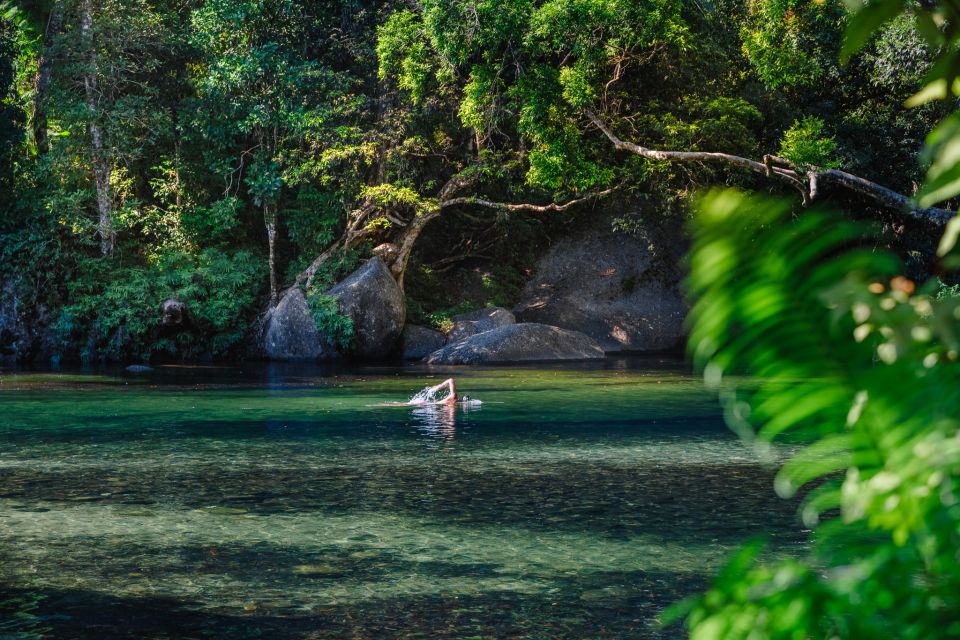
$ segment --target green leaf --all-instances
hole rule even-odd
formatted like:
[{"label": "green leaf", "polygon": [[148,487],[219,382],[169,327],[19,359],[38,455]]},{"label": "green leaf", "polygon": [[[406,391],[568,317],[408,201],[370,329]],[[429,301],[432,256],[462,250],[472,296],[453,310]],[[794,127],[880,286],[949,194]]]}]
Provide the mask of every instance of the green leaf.
[{"label": "green leaf", "polygon": [[946,79],[941,78],[932,81],[927,84],[919,91],[906,100],[905,106],[909,108],[917,107],[932,101],[945,99],[948,94]]},{"label": "green leaf", "polygon": [[925,40],[928,46],[932,48],[938,47],[941,43],[943,39],[943,33],[929,12],[921,10],[914,11],[916,29]]},{"label": "green leaf", "polygon": [[947,224],[938,246],[937,253],[938,257],[942,257],[951,252],[960,236],[960,216],[951,219]]},{"label": "green leaf", "polygon": [[917,194],[917,199],[921,206],[930,206],[954,196],[960,193],[960,113],[954,113],[946,119],[929,134],[922,156],[924,160],[931,163],[925,182]]}]

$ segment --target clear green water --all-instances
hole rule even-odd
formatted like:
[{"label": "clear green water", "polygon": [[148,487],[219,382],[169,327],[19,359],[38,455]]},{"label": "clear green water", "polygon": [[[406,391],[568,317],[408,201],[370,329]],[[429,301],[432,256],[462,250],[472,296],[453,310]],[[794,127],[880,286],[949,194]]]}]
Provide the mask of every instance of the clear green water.
[{"label": "clear green water", "polygon": [[[771,536],[774,550],[788,553],[805,543],[792,505],[773,497],[770,473],[724,428],[714,397],[677,362],[621,360],[588,367],[435,370],[372,368],[334,375],[313,368],[173,369],[144,376],[2,372],[0,378],[0,637],[10,637],[434,638],[637,638],[682,636],[682,630],[656,628],[653,618],[668,604],[699,590],[738,544],[755,535]],[[454,372],[460,390],[485,401],[478,410],[369,406],[402,399]]]}]

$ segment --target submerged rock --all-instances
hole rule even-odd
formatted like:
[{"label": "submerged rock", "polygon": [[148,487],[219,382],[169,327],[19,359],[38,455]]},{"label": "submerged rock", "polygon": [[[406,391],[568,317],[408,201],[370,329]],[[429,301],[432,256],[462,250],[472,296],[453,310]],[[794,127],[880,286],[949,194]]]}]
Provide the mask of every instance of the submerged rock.
[{"label": "submerged rock", "polygon": [[446,339],[443,333],[429,328],[417,325],[405,325],[398,346],[399,355],[405,360],[419,360],[444,346]]},{"label": "submerged rock", "polygon": [[515,324],[516,320],[513,313],[503,307],[491,307],[471,312],[457,315],[452,318],[454,324],[447,337],[447,343],[453,343],[473,335],[504,326]]},{"label": "submerged rock", "polygon": [[355,272],[329,290],[326,294],[336,298],[341,312],[352,319],[354,332],[350,353],[360,358],[375,359],[387,357],[392,353],[396,342],[404,327],[405,315],[405,297],[390,271],[378,256],[369,260]]},{"label": "submerged rock", "polygon": [[154,372],[154,368],[146,365],[131,365],[127,366],[125,370],[130,373],[139,374]]},{"label": "submerged rock", "polygon": [[682,274],[677,266],[684,242],[668,230],[652,231],[650,237],[642,238],[625,233],[614,233],[606,229],[597,229],[577,238],[569,238],[556,244],[538,263],[535,276],[528,284],[514,311],[521,322],[538,322],[582,332],[598,341],[606,352],[667,350],[677,347],[683,338],[683,323],[688,310],[680,289]]},{"label": "submerged rock", "polygon": [[268,313],[261,336],[261,349],[268,358],[275,360],[307,360],[332,355],[332,349],[322,342],[303,292],[295,285],[285,293],[276,307]]},{"label": "submerged rock", "polygon": [[603,350],[595,340],[581,333],[543,324],[521,323],[501,327],[482,332],[446,346],[427,357],[427,364],[480,364],[546,361],[602,359],[605,355]]}]

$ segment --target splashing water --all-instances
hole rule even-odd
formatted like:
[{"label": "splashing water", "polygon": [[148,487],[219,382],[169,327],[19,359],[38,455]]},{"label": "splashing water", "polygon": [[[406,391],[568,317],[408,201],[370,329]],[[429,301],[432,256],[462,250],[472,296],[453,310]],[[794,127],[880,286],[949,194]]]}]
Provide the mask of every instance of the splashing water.
[{"label": "splashing water", "polygon": [[[435,390],[431,387],[426,387],[408,400],[408,404],[414,405],[423,404],[433,404],[441,400],[438,390]],[[459,403],[464,407],[478,407],[483,404],[480,400],[473,398],[468,398],[465,396]]]},{"label": "splashing water", "polygon": [[423,404],[436,402],[437,398],[437,392],[431,387],[426,387],[408,400],[408,404]]}]

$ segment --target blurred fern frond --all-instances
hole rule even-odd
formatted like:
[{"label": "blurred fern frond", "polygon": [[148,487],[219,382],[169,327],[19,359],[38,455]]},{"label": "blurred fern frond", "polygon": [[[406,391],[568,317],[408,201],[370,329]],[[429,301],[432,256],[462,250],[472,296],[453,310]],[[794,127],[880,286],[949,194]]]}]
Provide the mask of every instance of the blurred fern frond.
[{"label": "blurred fern frond", "polygon": [[[689,620],[693,638],[960,637],[960,438],[957,421],[960,396],[958,325],[960,306],[956,298],[936,297],[934,285],[919,288],[904,277],[897,257],[863,248],[871,233],[831,211],[809,211],[795,217],[786,201],[727,190],[705,196],[694,228],[689,287],[695,303],[690,316],[690,350],[708,383],[722,390],[729,425],[765,454],[777,440],[803,445],[781,466],[775,484],[778,493],[789,497],[805,487],[802,517],[808,526],[816,526],[826,512],[841,514],[818,525],[813,555],[804,562],[792,561],[724,574],[694,609]],[[731,372],[748,374],[755,380],[748,390],[730,389],[723,377]]]}]

